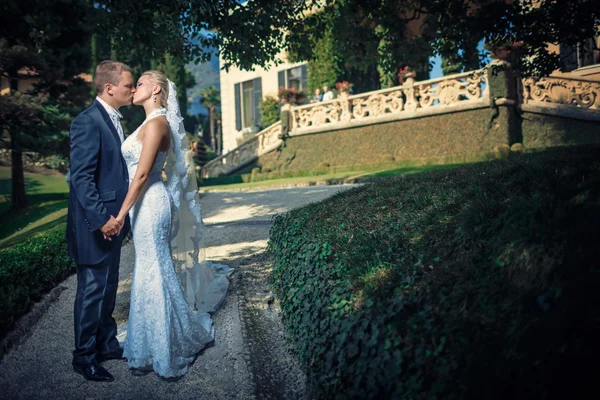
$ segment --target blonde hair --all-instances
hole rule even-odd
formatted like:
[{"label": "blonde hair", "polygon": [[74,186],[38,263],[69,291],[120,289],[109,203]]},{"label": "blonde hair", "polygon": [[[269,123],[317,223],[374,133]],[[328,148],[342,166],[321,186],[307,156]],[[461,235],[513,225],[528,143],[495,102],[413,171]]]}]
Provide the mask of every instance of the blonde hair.
[{"label": "blonde hair", "polygon": [[120,75],[124,72],[132,72],[131,68],[125,64],[117,61],[106,60],[97,65],[95,72],[94,84],[97,94],[100,95],[103,93],[105,84],[109,83],[115,86],[118,86],[120,81]]},{"label": "blonde hair", "polygon": [[169,93],[169,83],[167,77],[162,73],[158,71],[154,70],[150,70],[143,73],[142,76],[148,75],[153,83],[161,87],[161,91],[156,95],[160,101],[160,105],[165,108],[167,107],[167,101]]}]

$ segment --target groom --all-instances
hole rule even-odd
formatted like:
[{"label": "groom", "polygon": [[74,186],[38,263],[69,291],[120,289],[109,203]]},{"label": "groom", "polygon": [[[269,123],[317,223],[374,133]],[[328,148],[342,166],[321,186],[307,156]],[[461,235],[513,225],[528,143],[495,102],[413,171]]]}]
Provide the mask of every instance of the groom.
[{"label": "groom", "polygon": [[75,347],[72,364],[75,371],[91,381],[113,381],[113,376],[98,363],[111,359],[123,359],[123,352],[116,338],[117,326],[112,314],[114,310],[119,274],[119,265],[122,240],[129,232],[129,219],[125,220],[122,227],[115,218],[118,213],[128,190],[128,174],[126,165],[121,153],[121,144],[124,139],[118,108],[131,104],[135,90],[131,69],[125,64],[114,61],[103,61],[96,68],[94,81],[97,97],[93,104],[74,119],[70,132],[70,190],[66,236],[70,255],[77,264],[77,289],[74,310]]}]

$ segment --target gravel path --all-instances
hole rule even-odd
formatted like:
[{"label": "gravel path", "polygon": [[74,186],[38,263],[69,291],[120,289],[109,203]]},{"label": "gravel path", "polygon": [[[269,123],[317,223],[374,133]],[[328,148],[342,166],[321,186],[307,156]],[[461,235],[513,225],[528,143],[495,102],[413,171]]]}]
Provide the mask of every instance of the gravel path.
[{"label": "gravel path", "polygon": [[[235,268],[230,291],[224,305],[214,316],[216,334],[215,345],[204,350],[185,377],[175,382],[168,382],[153,374],[140,377],[132,375],[124,361],[110,361],[103,364],[116,377],[113,383],[99,383],[89,382],[73,372],[70,364],[73,336],[72,310],[77,278],[72,276],[62,282],[57,291],[56,299],[39,320],[20,341],[0,362],[0,399],[46,399],[63,398],[86,399],[146,399],[161,398],[184,399],[304,399],[304,377],[285,341],[283,328],[268,284],[271,268],[271,262],[263,253],[267,243],[271,216],[312,202],[319,201],[352,186],[325,186],[246,192],[224,192],[201,194],[204,220],[211,232],[206,254],[209,259],[230,265]],[[130,277],[133,264],[133,246],[129,243],[123,249],[119,290],[115,315],[119,323],[126,322],[128,313]]]}]

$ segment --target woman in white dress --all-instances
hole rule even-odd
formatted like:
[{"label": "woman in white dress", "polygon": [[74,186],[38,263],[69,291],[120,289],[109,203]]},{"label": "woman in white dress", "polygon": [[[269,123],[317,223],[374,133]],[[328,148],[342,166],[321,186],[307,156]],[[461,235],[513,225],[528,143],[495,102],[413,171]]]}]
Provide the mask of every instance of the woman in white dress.
[{"label": "woman in white dress", "polygon": [[[144,107],[146,118],[140,127],[123,142],[122,151],[130,175],[130,188],[116,220],[123,221],[128,212],[131,220],[135,257],[132,281],[129,319],[125,333],[124,354],[130,368],[146,371],[153,370],[162,377],[171,378],[184,375],[200,350],[215,339],[213,324],[209,313],[215,311],[224,299],[228,286],[228,275],[233,271],[228,267],[204,261],[201,240],[204,232],[195,180],[191,181],[185,161],[185,152],[188,146],[178,105],[175,85],[160,72],[148,71],[139,78],[133,103]],[[167,183],[162,182],[162,172],[166,163]]]}]

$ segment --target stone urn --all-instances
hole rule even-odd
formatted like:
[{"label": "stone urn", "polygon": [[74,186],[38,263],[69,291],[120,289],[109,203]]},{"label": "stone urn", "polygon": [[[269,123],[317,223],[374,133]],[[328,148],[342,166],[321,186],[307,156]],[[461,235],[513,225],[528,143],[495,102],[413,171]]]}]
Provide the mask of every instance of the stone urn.
[{"label": "stone urn", "polygon": [[416,74],[414,71],[411,71],[407,72],[402,75],[403,79],[403,86],[408,85],[413,85],[415,81]]},{"label": "stone urn", "polygon": [[494,50],[490,52],[490,57],[497,60],[508,62],[511,56],[511,52],[509,48],[505,47],[499,47],[494,49]]}]

